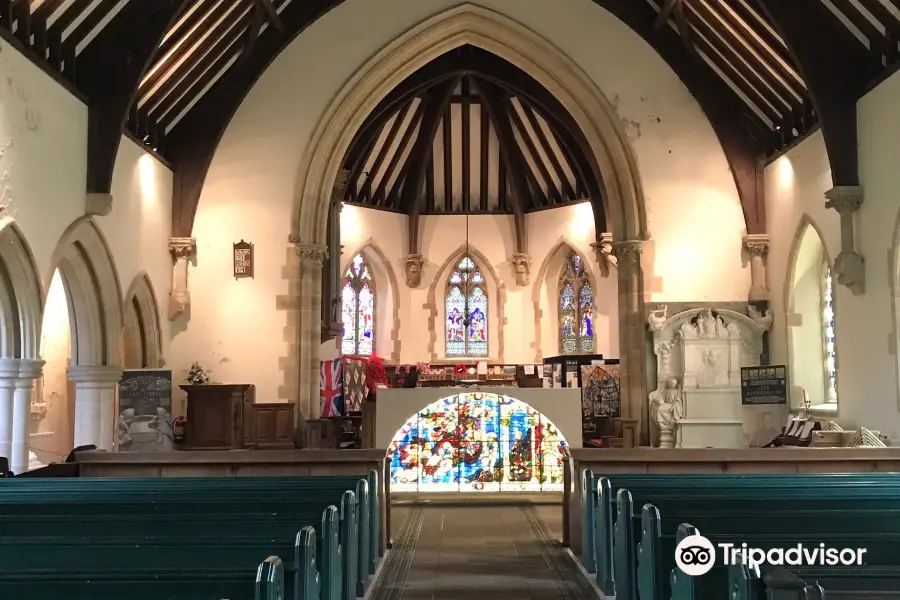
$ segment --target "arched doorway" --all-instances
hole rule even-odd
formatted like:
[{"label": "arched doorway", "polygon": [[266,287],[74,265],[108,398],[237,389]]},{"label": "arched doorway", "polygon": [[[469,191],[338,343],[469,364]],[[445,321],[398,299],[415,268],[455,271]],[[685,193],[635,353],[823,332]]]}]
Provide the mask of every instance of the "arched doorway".
[{"label": "arched doorway", "polygon": [[123,319],[123,366],[127,369],[143,369],[160,367],[162,360],[161,338],[158,307],[155,294],[148,276],[143,272],[135,277],[126,296]]},{"label": "arched doorway", "polygon": [[485,392],[466,392],[453,394],[436,401],[412,416],[396,434],[388,450],[391,457],[390,477],[392,490],[400,492],[438,492],[563,491],[563,457],[567,443],[559,429],[545,416],[527,404],[507,395]]}]

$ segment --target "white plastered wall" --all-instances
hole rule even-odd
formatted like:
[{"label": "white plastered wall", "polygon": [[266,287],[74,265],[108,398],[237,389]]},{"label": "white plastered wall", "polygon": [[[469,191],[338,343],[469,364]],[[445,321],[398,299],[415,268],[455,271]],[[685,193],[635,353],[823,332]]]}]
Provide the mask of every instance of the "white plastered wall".
[{"label": "white plastered wall", "polygon": [[[273,311],[276,296],[287,291],[281,274],[298,167],[313,131],[337,93],[358,68],[393,39],[428,18],[460,3],[450,0],[349,0],[310,27],[269,67],[239,109],[219,145],[202,194],[194,228],[198,246],[197,266],[191,272],[192,303],[196,307],[185,330],[175,336],[172,348],[173,366],[179,368],[198,360],[215,368],[218,380],[256,383],[261,398],[275,399],[280,381],[278,358],[285,355],[285,314]],[[654,248],[644,256],[654,257],[652,301],[738,301],[746,298],[750,273],[741,266],[741,238],[744,226],[733,180],[715,135],[695,101],[658,55],[626,26],[595,4],[578,0],[520,0],[513,4],[502,0],[480,0],[478,4],[512,18],[555,45],[586,72],[618,110],[632,142],[639,165]],[[236,281],[230,277],[230,244],[242,238],[256,244],[256,279]],[[525,339],[506,339],[504,360],[530,362],[535,357],[533,324],[520,328]],[[530,238],[529,253],[535,261],[543,259],[541,245],[553,246],[559,239]],[[403,341],[401,354],[420,360],[427,359],[427,340],[417,342],[422,348],[408,347]],[[532,305],[532,298],[509,285],[508,305]],[[399,313],[420,312],[423,300],[413,294]],[[386,255],[398,257],[405,251],[405,234],[397,237],[397,254],[379,241]],[[502,276],[512,253],[506,251],[493,265]],[[491,236],[506,235],[512,225],[492,230]],[[223,327],[222,323],[237,323],[241,326]],[[248,313],[247,306],[261,307]]]}]

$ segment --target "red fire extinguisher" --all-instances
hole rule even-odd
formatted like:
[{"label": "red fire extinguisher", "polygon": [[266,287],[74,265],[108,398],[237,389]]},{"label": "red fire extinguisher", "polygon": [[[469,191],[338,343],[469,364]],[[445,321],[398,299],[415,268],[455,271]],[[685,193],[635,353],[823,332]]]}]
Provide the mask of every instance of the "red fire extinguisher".
[{"label": "red fire extinguisher", "polygon": [[184,435],[186,420],[184,416],[179,416],[173,420],[173,424],[174,442],[176,446],[183,445],[184,441]]}]

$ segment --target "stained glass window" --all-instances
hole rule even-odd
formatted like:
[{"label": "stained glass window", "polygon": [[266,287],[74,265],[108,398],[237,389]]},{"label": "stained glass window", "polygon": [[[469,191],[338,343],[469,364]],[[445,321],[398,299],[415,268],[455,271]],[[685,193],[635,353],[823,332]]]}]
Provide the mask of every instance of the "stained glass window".
[{"label": "stained glass window", "polygon": [[445,352],[447,356],[479,357],[488,355],[488,297],[482,272],[473,259],[465,255],[456,265],[448,278],[445,299],[446,323]]},{"label": "stained glass window", "polygon": [[570,252],[563,266],[559,283],[559,321],[561,354],[591,354],[595,352],[593,322],[593,295],[582,258],[576,252]]},{"label": "stained glass window", "polygon": [[826,263],[823,269],[822,284],[822,312],[824,355],[825,363],[824,367],[826,380],[826,402],[837,403],[836,368],[835,322],[833,282],[831,270]]},{"label": "stained glass window", "polygon": [[391,489],[397,491],[561,491],[563,487],[563,458],[567,442],[552,422],[527,404],[508,396],[493,393],[473,392],[453,395],[437,401],[414,415],[397,433],[389,448]]},{"label": "stained glass window", "polygon": [[357,254],[353,259],[344,276],[341,295],[342,303],[342,322],[343,326],[342,347],[342,354],[368,356],[374,352],[374,333],[376,293],[370,268],[361,254]]}]

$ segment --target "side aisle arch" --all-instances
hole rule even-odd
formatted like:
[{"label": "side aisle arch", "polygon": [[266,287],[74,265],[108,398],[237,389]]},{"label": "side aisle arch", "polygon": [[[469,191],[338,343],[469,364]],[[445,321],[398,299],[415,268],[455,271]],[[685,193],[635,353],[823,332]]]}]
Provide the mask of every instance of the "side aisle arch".
[{"label": "side aisle arch", "polygon": [[22,232],[11,218],[0,219],[0,358],[20,358],[37,359],[39,355],[44,294],[33,256]]},{"label": "side aisle arch", "polygon": [[141,272],[133,280],[125,296],[123,322],[123,367],[128,368],[156,368],[163,365],[162,340],[158,301],[150,280],[146,272]]}]

